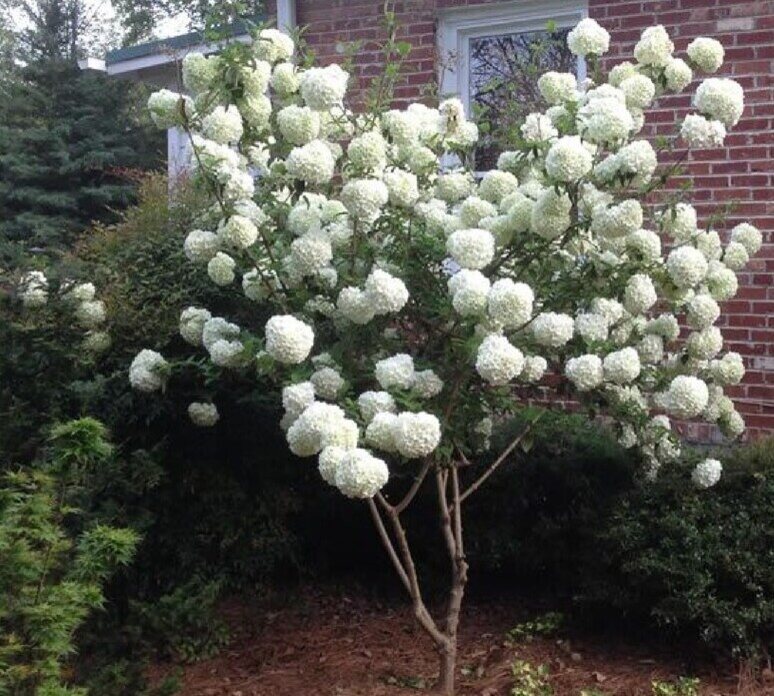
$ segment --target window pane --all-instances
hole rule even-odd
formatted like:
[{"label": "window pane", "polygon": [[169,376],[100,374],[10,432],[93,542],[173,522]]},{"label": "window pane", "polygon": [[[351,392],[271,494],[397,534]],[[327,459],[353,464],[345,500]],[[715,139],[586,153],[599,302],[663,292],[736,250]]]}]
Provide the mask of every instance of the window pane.
[{"label": "window pane", "polygon": [[471,38],[469,46],[470,66],[470,102],[474,116],[482,127],[480,144],[475,153],[476,167],[479,171],[493,168],[500,152],[507,147],[508,133],[529,113],[541,108],[541,99],[537,86],[537,78],[548,70],[577,73],[577,58],[571,54],[566,45],[566,39],[569,29],[558,29],[554,31],[533,31]]}]

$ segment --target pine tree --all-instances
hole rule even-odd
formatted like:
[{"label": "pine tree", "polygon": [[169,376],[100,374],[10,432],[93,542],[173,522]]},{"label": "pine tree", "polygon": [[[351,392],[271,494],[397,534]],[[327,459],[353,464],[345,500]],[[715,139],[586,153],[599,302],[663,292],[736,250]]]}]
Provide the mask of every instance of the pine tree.
[{"label": "pine tree", "polygon": [[65,247],[93,220],[108,220],[132,201],[135,185],[128,171],[159,166],[162,140],[147,127],[142,108],[141,88],[114,80],[98,73],[79,71],[77,61],[82,24],[80,0],[38,0],[30,28],[17,35],[17,53],[13,77],[3,86],[10,96],[0,108],[0,242],[7,257],[11,248],[22,249],[41,248],[49,250]]}]

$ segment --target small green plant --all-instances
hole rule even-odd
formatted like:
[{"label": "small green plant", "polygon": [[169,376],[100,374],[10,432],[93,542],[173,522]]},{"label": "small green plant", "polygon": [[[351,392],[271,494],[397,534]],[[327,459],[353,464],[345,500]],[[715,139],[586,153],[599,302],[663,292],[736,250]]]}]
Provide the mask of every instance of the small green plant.
[{"label": "small green plant", "polygon": [[539,636],[549,636],[555,634],[563,622],[563,615],[558,612],[548,612],[531,621],[522,622],[507,632],[506,637],[510,642],[528,642]]},{"label": "small green plant", "polygon": [[547,665],[542,664],[535,667],[526,661],[520,660],[516,660],[513,664],[511,669],[514,680],[514,685],[510,692],[510,696],[553,696],[554,692],[548,681],[549,671]]},{"label": "small green plant", "polygon": [[698,678],[681,677],[674,682],[656,681],[652,681],[652,696],[698,696],[699,692],[698,690],[700,682]]}]

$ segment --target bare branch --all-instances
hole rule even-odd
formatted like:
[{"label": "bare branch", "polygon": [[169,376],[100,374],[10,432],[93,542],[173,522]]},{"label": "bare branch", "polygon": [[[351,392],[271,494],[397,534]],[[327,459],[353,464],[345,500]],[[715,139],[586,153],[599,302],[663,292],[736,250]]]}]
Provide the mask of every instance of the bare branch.
[{"label": "bare branch", "polygon": [[399,514],[406,509],[416,495],[426,477],[432,463],[430,458],[426,458],[422,468],[418,475],[415,479],[411,487],[402,500],[394,506],[395,511]]},{"label": "bare branch", "polygon": [[378,509],[372,498],[368,500],[369,507],[381,540],[399,576],[407,591],[410,593],[411,589],[409,580],[405,570],[396,552],[393,544],[385,527]]}]

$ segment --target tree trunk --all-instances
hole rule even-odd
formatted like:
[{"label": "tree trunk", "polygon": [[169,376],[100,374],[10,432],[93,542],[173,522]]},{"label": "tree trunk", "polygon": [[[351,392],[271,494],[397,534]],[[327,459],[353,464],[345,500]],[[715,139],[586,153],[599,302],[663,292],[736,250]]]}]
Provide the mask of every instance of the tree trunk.
[{"label": "tree trunk", "polygon": [[447,645],[439,648],[439,677],[436,686],[436,693],[440,696],[454,696],[455,692],[457,646],[456,637],[450,638]]}]

